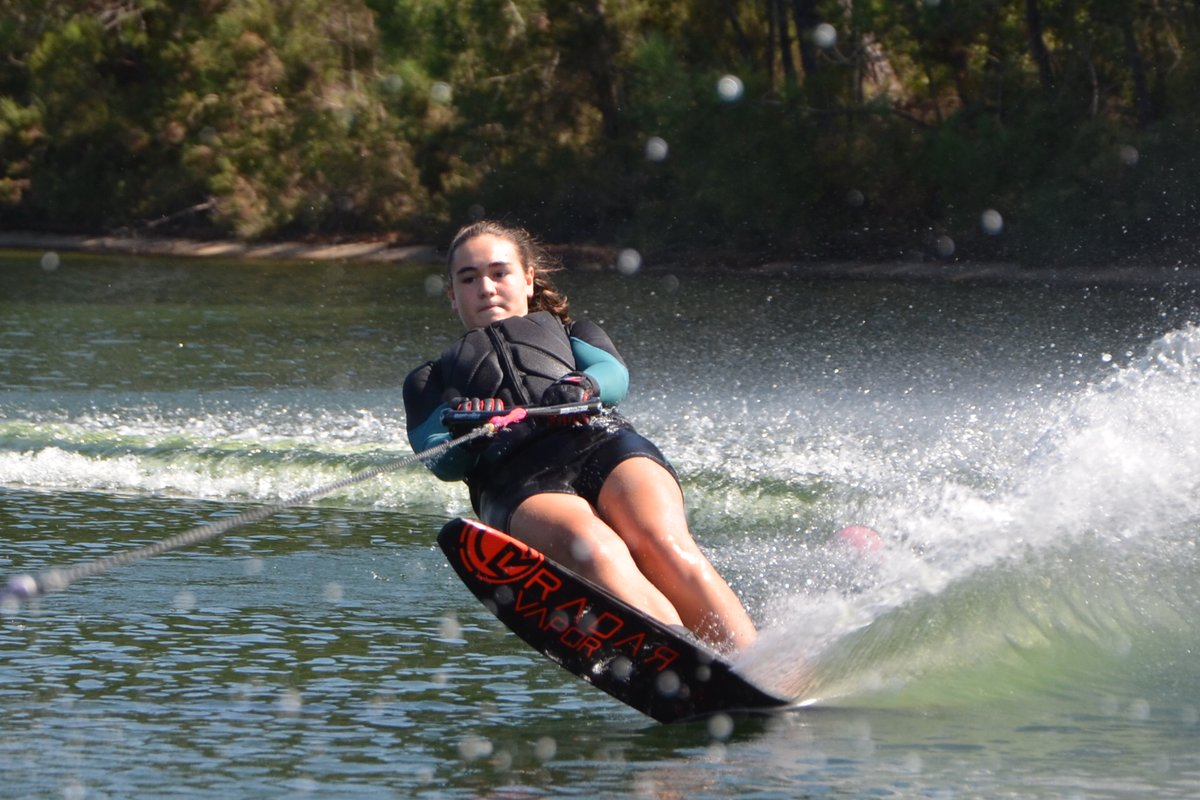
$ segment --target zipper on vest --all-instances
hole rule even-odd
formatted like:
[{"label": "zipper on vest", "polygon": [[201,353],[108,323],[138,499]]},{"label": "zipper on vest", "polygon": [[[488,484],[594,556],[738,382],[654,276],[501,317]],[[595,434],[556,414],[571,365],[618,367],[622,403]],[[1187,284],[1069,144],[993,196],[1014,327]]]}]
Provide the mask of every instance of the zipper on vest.
[{"label": "zipper on vest", "polygon": [[526,406],[532,402],[525,389],[524,382],[518,379],[516,366],[512,360],[511,354],[505,342],[493,326],[488,326],[485,330],[501,364],[505,378],[509,382],[518,405]]}]

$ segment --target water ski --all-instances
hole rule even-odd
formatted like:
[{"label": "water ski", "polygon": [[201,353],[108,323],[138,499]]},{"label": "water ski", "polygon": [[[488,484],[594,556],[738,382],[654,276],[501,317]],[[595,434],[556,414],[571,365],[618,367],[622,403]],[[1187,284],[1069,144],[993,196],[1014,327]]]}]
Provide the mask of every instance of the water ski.
[{"label": "water ski", "polygon": [[437,541],[462,581],[493,614],[535,649],[577,676],[660,722],[674,722],[729,712],[764,710],[789,705],[790,701],[770,694],[734,672],[730,663],[685,632],[669,628],[515,538],[473,520],[458,519],[445,524]]}]

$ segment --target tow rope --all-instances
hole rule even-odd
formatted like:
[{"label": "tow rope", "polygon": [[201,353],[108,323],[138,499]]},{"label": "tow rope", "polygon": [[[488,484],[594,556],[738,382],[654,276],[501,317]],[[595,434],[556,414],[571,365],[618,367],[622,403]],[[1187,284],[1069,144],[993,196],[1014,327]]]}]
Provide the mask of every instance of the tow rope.
[{"label": "tow rope", "polygon": [[20,574],[12,576],[0,591],[0,611],[15,610],[29,600],[62,590],[80,580],[105,573],[113,569],[214,539],[234,529],[262,521],[282,511],[314,500],[339,490],[441,455],[452,448],[495,433],[528,417],[564,417],[599,414],[601,410],[599,402],[528,408],[517,407],[499,416],[493,412],[469,412],[447,411],[442,420],[463,423],[484,423],[469,432],[422,451],[385,464],[369,468],[337,481],[299,493],[274,504],[241,512],[233,516],[202,524],[149,545],[98,559],[61,568],[52,568],[36,574]]}]

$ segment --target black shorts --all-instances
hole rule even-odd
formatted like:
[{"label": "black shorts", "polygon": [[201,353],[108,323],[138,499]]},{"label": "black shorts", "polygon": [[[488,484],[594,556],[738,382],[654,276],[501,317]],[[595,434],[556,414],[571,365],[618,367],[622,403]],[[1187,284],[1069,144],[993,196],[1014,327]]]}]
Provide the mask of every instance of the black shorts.
[{"label": "black shorts", "polygon": [[476,509],[484,523],[508,532],[512,515],[525,499],[540,493],[559,493],[579,496],[595,507],[603,484],[611,473],[621,462],[634,457],[647,457],[662,466],[678,481],[678,475],[658,448],[626,423],[598,422],[590,424],[551,430],[529,442],[493,473],[493,478],[479,491]]}]

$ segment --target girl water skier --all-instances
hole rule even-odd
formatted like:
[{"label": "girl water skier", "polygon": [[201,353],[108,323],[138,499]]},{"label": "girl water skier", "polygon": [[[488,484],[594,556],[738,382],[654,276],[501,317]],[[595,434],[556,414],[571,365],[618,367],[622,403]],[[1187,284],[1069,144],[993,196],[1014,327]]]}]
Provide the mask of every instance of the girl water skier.
[{"label": "girl water skier", "polygon": [[[503,429],[492,437],[455,447],[429,466],[443,480],[466,480],[473,506],[484,523],[509,533],[667,624],[682,625],[713,646],[727,652],[742,649],[755,639],[756,630],[741,602],[698,547],[689,531],[678,477],[659,449],[614,412],[584,424],[554,425],[529,419]],[[525,230],[485,220],[459,230],[448,249],[449,299],[468,332],[438,358],[415,369],[404,382],[404,398],[410,444],[419,452],[470,430],[448,430],[441,421],[444,409],[501,411],[512,407],[582,402],[597,397],[610,409],[625,397],[629,372],[606,332],[591,321],[570,319],[567,300],[546,277],[553,267],[546,251]]]}]

